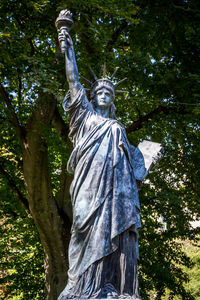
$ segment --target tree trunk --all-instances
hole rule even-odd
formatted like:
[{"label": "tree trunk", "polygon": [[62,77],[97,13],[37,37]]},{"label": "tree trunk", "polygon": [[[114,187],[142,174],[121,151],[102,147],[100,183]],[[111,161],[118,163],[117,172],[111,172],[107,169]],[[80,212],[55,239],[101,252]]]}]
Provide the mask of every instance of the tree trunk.
[{"label": "tree trunk", "polygon": [[[36,114],[36,119],[33,120],[27,131],[26,138],[23,144],[23,163],[25,184],[27,192],[30,211],[39,232],[42,245],[44,249],[45,259],[44,263],[46,282],[45,281],[46,296],[46,300],[55,300],[66,285],[68,264],[68,245],[70,237],[70,231],[71,223],[68,217],[62,213],[62,211],[58,206],[53,196],[48,166],[48,150],[47,145],[41,131],[41,124],[48,126],[49,120],[49,116],[51,115],[50,106],[45,108],[45,116],[48,116],[47,121],[44,117],[44,114],[40,113]],[[49,108],[49,115],[48,112],[47,108]]]}]

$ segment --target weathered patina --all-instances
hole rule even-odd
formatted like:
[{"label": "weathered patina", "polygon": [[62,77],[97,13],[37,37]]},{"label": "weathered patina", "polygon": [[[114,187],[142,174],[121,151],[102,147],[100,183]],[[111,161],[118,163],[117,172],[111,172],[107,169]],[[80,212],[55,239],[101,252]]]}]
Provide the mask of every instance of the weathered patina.
[{"label": "weathered patina", "polygon": [[[73,220],[71,241],[69,247],[69,262],[68,281],[66,287],[58,299],[62,300],[74,298],[130,298],[135,299],[140,298],[139,294],[137,270],[138,250],[138,229],[140,225],[140,207],[136,180],[142,181],[147,174],[153,160],[161,148],[158,144],[151,152],[148,143],[136,148],[129,144],[124,126],[114,118],[114,102],[116,87],[111,78],[107,78],[104,70],[103,79],[98,79],[94,73],[95,80],[91,85],[91,103],[88,99],[85,91],[79,80],[78,71],[71,38],[67,30],[61,30],[59,34],[59,40],[65,50],[66,72],[70,90],[63,101],[63,108],[67,112],[70,123],[70,136],[74,147],[68,163],[68,171],[75,174],[70,190],[73,209]],[[142,151],[142,147],[149,154],[147,167]]]}]

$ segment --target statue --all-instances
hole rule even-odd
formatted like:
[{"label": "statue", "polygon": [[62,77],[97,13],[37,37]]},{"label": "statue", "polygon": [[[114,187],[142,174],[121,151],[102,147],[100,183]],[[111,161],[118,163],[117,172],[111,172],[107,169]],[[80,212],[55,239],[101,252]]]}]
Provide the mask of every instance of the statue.
[{"label": "statue", "polygon": [[138,229],[140,225],[140,208],[138,196],[138,190],[136,180],[141,181],[143,180],[160,150],[160,144],[152,143],[157,147],[153,147],[151,142],[142,142],[138,148],[131,146],[126,136],[125,128],[114,118],[114,102],[117,84],[112,83],[115,74],[107,79],[105,69],[102,79],[98,79],[94,73],[94,82],[89,82],[91,86],[91,102],[89,102],[84,89],[80,82],[75,57],[72,40],[69,34],[69,27],[74,23],[68,10],[62,11],[56,22],[59,34],[59,40],[62,50],[65,54],[67,80],[69,84],[69,90],[63,102],[63,109],[67,111],[70,122],[70,131],[69,135],[74,147],[67,166],[69,172],[74,173],[74,178],[70,188],[73,210],[73,223],[71,231],[71,239],[69,247],[69,268],[67,285],[57,300],[63,300],[77,298],[123,298],[140,299],[138,283],[137,267],[138,253]]}]

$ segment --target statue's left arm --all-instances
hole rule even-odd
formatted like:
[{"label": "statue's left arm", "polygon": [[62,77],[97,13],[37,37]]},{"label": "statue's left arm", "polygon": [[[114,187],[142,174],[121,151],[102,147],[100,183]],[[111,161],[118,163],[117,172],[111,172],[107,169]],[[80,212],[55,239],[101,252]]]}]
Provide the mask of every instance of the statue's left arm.
[{"label": "statue's left arm", "polygon": [[133,166],[135,177],[137,181],[143,181],[146,177],[152,168],[162,156],[162,152],[163,148],[162,148],[161,144],[144,140],[137,146],[139,147],[134,148],[132,152],[133,154],[132,164]]}]

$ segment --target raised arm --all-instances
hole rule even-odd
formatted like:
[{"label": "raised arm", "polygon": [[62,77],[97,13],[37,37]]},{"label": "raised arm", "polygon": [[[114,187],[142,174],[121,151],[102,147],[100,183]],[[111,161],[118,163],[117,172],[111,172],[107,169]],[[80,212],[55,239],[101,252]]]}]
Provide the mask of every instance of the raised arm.
[{"label": "raised arm", "polygon": [[67,45],[65,52],[65,58],[66,74],[69,85],[69,86],[71,97],[74,97],[77,93],[81,86],[79,79],[78,72],[77,64],[76,62],[73,44],[71,37],[67,31],[61,31],[58,36],[59,42],[66,41],[66,45]]}]

